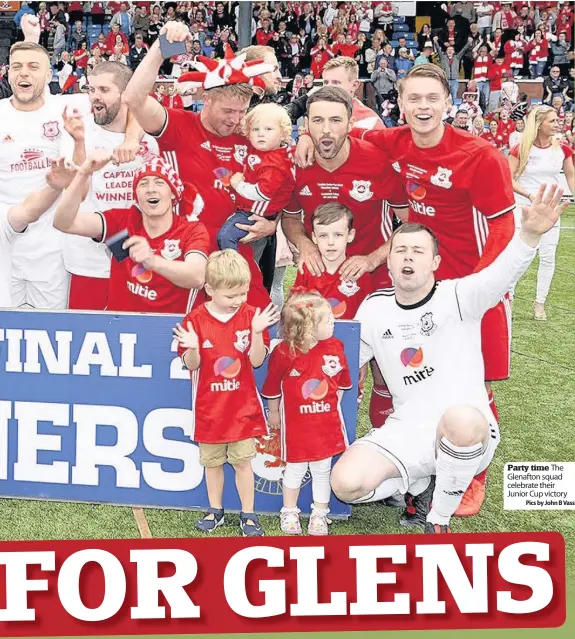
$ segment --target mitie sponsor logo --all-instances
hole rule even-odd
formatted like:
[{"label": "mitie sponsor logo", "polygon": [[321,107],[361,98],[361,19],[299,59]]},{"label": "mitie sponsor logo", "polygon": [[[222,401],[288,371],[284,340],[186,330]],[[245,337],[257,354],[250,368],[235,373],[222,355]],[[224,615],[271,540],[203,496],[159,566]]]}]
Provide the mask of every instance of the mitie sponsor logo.
[{"label": "mitie sponsor logo", "polygon": [[434,370],[432,367],[424,366],[422,367],[424,358],[422,348],[406,348],[401,353],[400,358],[402,363],[405,367],[418,368],[412,374],[404,375],[403,380],[405,385],[413,385],[427,379],[433,374]]},{"label": "mitie sponsor logo", "polygon": [[235,379],[240,372],[241,368],[241,363],[240,359],[234,358],[227,356],[219,357],[214,364],[214,374],[224,378],[223,381],[212,382],[209,389],[213,392],[226,392],[239,390],[241,385],[239,380]]},{"label": "mitie sponsor logo", "polygon": [[301,404],[299,410],[300,414],[313,414],[330,412],[331,406],[329,403],[322,401],[328,391],[328,382],[324,379],[316,379],[314,378],[306,380],[302,385],[301,390],[302,395],[305,400],[312,400],[311,403]]}]

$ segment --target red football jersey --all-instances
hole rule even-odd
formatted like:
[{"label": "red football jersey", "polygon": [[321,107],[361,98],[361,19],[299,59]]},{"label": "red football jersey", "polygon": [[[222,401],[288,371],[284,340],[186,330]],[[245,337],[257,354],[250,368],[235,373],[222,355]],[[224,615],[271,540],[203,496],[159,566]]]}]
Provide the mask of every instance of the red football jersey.
[{"label": "red football jersey", "polygon": [[[286,210],[290,212],[303,211],[303,219],[307,234],[311,236],[311,222],[312,214],[319,205],[336,200],[350,209],[354,216],[355,239],[348,247],[349,255],[367,255],[379,248],[388,240],[392,232],[392,216],[387,206],[386,201],[392,206],[405,206],[407,201],[402,184],[388,162],[383,159],[379,149],[361,140],[350,138],[351,144],[349,156],[345,163],[335,170],[331,172],[323,168],[316,162],[310,167],[296,170],[296,187],[291,201]],[[374,281],[378,286],[390,286],[390,281],[386,265],[382,265],[373,273]],[[359,130],[361,135],[366,130]]]},{"label": "red football jersey", "polygon": [[294,357],[285,342],[280,343],[270,355],[267,377],[263,386],[262,395],[269,399],[281,397],[282,435],[282,460],[293,463],[315,461],[328,458],[343,452],[348,444],[346,431],[337,391],[353,388],[342,342],[334,337],[320,342],[307,353],[297,353]]},{"label": "red football jersey", "polygon": [[[263,435],[267,430],[262,402],[257,389],[252,365],[248,356],[252,341],[251,323],[256,309],[246,304],[242,305],[230,319],[223,321],[213,316],[203,304],[183,318],[182,326],[186,327],[189,320],[192,324],[200,343],[200,367],[190,373],[192,384],[192,440],[201,443],[229,443]],[[264,343],[269,347],[269,333],[264,331]],[[182,357],[186,349],[179,344],[178,353]]]},{"label": "red football jersey", "polygon": [[262,201],[256,201],[247,199],[236,193],[236,200],[237,208],[264,216],[280,213],[289,203],[295,186],[295,168],[292,155],[291,148],[286,146],[267,152],[261,152],[250,145],[243,176],[245,181],[254,186],[258,195],[266,199]]},{"label": "red football jersey", "polygon": [[[472,273],[480,261],[489,235],[488,221],[510,213],[514,210],[514,196],[509,166],[505,157],[486,140],[450,126],[445,126],[445,133],[440,143],[433,148],[421,148],[415,145],[409,126],[364,133],[364,137],[378,146],[404,181],[409,201],[409,221],[423,224],[433,230],[439,241],[441,263],[436,274],[437,280],[462,277]],[[495,246],[494,254],[500,253],[504,246]],[[505,243],[511,239],[512,231]]]},{"label": "red football jersey", "polygon": [[304,264],[304,274],[298,271],[293,287],[301,287],[310,291],[316,291],[329,301],[335,319],[353,319],[361,303],[374,289],[371,273],[365,273],[356,281],[352,280],[342,281],[338,273],[332,274],[325,272],[319,277],[312,275]]},{"label": "red football jersey", "polygon": [[[133,262],[129,257],[120,262],[112,258],[108,300],[106,310],[111,311],[169,313],[182,314],[188,311],[190,301],[194,299],[198,291],[179,287],[157,273],[146,269],[143,265]],[[198,253],[208,258],[209,240],[205,226],[199,222],[188,222],[186,218],[174,215],[172,225],[167,232],[157,238],[150,238],[143,225],[141,212],[135,205],[128,209],[111,209],[100,213],[104,223],[103,241],[112,237],[121,231],[127,230],[130,236],[140,236],[147,239],[152,250],[166,259],[181,261],[190,253]]]},{"label": "red football jersey", "polygon": [[[246,138],[236,134],[225,137],[217,136],[209,131],[202,125],[200,115],[183,110],[169,110],[165,127],[158,137],[158,143],[165,160],[176,170],[183,182],[190,182],[196,187],[204,202],[203,211],[199,214],[201,222],[207,227],[210,241],[210,252],[218,250],[217,235],[220,228],[224,223],[236,210],[235,194],[229,185],[229,181],[234,173],[243,171],[243,164],[247,155],[248,143]],[[252,245],[239,243],[240,252],[249,262],[252,278],[248,303],[263,309],[270,303],[270,297],[263,285],[261,272],[253,257]]]}]

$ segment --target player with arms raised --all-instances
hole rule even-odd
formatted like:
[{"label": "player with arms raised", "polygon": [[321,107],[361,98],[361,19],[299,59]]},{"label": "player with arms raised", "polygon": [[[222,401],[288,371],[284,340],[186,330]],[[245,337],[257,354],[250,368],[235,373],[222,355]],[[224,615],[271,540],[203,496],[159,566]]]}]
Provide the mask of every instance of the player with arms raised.
[{"label": "player with arms raised", "polygon": [[374,293],[364,301],[356,317],[361,323],[360,365],[364,373],[368,361],[375,358],[390,388],[394,402],[394,411],[382,429],[375,429],[352,445],[335,466],[332,475],[332,487],[338,498],[345,502],[358,503],[381,500],[397,492],[416,491],[427,506],[424,518],[409,523],[424,526],[427,533],[448,533],[451,518],[474,477],[487,469],[499,442],[499,431],[484,384],[484,368],[481,347],[481,323],[483,315],[504,295],[513,280],[525,272],[535,256],[542,235],[553,227],[565,206],[560,205],[562,191],[553,185],[544,196],[546,186],[540,188],[530,208],[524,209],[521,229],[494,262],[481,271],[462,278],[437,282],[435,276],[442,263],[436,236],[427,226],[409,223],[400,227],[391,238],[388,262],[395,287]]}]

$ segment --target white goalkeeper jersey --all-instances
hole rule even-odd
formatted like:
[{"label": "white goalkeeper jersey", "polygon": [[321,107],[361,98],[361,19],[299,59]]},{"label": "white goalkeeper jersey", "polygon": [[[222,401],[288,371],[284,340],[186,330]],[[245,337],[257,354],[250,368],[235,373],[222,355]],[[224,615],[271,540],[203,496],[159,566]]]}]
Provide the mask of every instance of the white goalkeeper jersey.
[{"label": "white goalkeeper jersey", "polygon": [[482,411],[488,419],[493,420],[484,383],[484,367],[481,348],[481,321],[484,313],[501,299],[508,289],[512,279],[525,271],[536,254],[536,249],[528,246],[517,235],[491,265],[479,272],[463,278],[438,282],[424,300],[411,306],[400,305],[396,300],[393,288],[380,290],[367,297],[358,310],[355,319],[361,322],[360,367],[374,357],[391,391],[396,419],[422,419],[438,422],[445,411],[452,406],[464,404],[473,406]]}]

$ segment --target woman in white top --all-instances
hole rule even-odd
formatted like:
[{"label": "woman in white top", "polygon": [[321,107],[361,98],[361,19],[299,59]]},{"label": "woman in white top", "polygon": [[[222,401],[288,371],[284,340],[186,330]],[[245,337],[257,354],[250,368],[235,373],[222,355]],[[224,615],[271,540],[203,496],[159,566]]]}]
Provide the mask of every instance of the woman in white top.
[{"label": "woman in white top", "polygon": [[[516,227],[520,226],[523,206],[528,206],[542,184],[562,184],[561,170],[564,174],[569,190],[574,194],[574,176],[573,149],[557,140],[556,135],[560,127],[559,119],[556,110],[548,106],[540,106],[533,109],[528,116],[520,144],[512,148],[508,158],[513,178],[513,188],[516,195]],[[560,234],[560,224],[558,220],[555,226],[542,236],[539,251],[539,265],[537,277],[537,288],[534,309],[534,320],[547,320],[544,306],[548,295],[555,268],[555,256]]]}]

